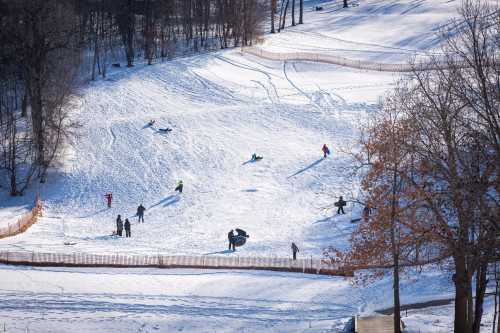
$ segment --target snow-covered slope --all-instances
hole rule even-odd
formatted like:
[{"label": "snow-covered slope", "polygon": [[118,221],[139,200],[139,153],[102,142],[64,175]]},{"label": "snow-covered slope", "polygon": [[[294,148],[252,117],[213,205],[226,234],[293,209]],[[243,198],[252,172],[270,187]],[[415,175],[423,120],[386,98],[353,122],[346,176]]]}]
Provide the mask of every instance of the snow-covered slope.
[{"label": "snow-covered slope", "polygon": [[[79,135],[68,148],[64,166],[51,174],[49,185],[32,189],[41,192],[45,207],[45,216],[26,233],[0,242],[0,248],[10,248],[46,251],[65,251],[194,254],[218,254],[225,250],[227,232],[236,226],[245,229],[251,236],[249,242],[240,252],[246,255],[288,256],[290,243],[297,242],[303,256],[320,256],[323,248],[330,245],[345,246],[353,226],[349,221],[359,215],[359,207],[349,207],[347,216],[336,216],[332,204],[338,196],[356,192],[357,184],[348,183],[345,176],[351,160],[345,152],[357,137],[357,128],[376,107],[379,99],[395,80],[395,75],[306,62],[273,62],[242,54],[236,49],[132,69],[120,69],[103,81],[95,82],[84,88],[74,100],[74,116],[82,125]],[[435,44],[429,42],[434,30],[452,16],[458,3],[454,1],[390,1],[368,0],[353,3],[354,7],[340,11],[338,2],[306,1],[306,23],[266,38],[263,48],[281,47],[301,49],[303,45],[322,52],[332,47],[338,51],[337,38],[350,39],[363,50],[380,52],[379,43],[389,50],[396,47],[425,50]],[[118,239],[111,236],[117,214],[132,218],[132,239]],[[140,202],[146,206],[146,222],[138,225],[133,215]],[[105,208],[104,193],[113,192],[114,201],[112,209]],[[178,179],[185,181],[184,194],[176,194],[173,190]],[[333,154],[327,159],[322,158],[321,147],[326,142]],[[253,152],[265,157],[257,163],[248,162]],[[173,132],[166,134],[157,131],[162,127],[171,127]],[[325,10],[318,12],[311,10],[313,5],[322,5]],[[157,120],[153,127],[146,126],[150,119]],[[77,243],[71,248],[65,247],[63,242]]]},{"label": "snow-covered slope", "polygon": [[[235,49],[148,66],[117,69],[106,79],[86,85],[73,100],[74,116],[82,125],[79,134],[67,148],[63,167],[52,170],[47,185],[34,185],[24,198],[6,199],[5,192],[0,193],[0,224],[15,220],[15,216],[25,211],[35,192],[40,192],[45,205],[44,216],[24,234],[0,240],[0,249],[100,253],[145,253],[235,255],[225,251],[227,231],[238,226],[251,234],[248,243],[235,254],[250,256],[288,256],[292,240],[300,246],[300,256],[321,256],[324,246],[345,247],[355,225],[349,221],[359,216],[360,207],[349,205],[345,216],[337,216],[331,205],[339,195],[356,194],[358,184],[347,182],[346,171],[351,161],[346,151],[358,136],[358,125],[377,109],[380,97],[391,87],[398,75],[358,70],[308,62],[273,62],[242,54]],[[306,275],[258,272],[179,270],[45,269],[0,267],[1,294],[0,326],[6,322],[8,331],[89,332],[157,331],[212,332],[319,332],[338,327],[352,314],[391,306],[391,281],[388,277],[366,288],[354,289],[347,280]],[[271,51],[286,52],[297,50],[336,54],[355,59],[383,62],[402,62],[410,56],[435,51],[439,42],[432,34],[456,13],[459,0],[360,0],[347,10],[339,9],[340,1],[306,1],[305,24],[266,37],[261,47]],[[401,285],[402,304],[451,296],[452,289],[450,277],[432,269],[423,276],[407,275]],[[112,237],[117,213],[132,220],[132,239]],[[133,216],[140,202],[147,207],[145,223],[138,224]],[[414,326],[430,332],[434,323],[423,325],[417,311],[412,316]],[[436,311],[445,331],[451,321],[445,310]],[[110,190],[114,196],[113,208],[107,209],[103,195]],[[323,160],[320,146],[328,144],[333,155]],[[177,180],[184,180],[184,194],[173,192]],[[248,162],[253,152],[265,156],[261,162]],[[166,135],[157,129],[168,126],[174,130]],[[311,10],[314,5],[323,6],[323,12]],[[153,128],[146,125],[151,119],[157,120]]]},{"label": "snow-covered slope", "polygon": [[[322,247],[337,241],[345,242],[351,229],[351,208],[347,216],[338,218],[320,208],[332,203],[346,185],[341,169],[349,160],[340,150],[346,148],[356,136],[356,125],[374,109],[377,98],[392,82],[392,74],[366,73],[310,63],[275,63],[242,57],[236,50],[169,62],[129,72],[117,73],[107,80],[91,84],[75,102],[77,109],[75,115],[83,126],[80,135],[70,150],[65,168],[51,178],[55,183],[42,191],[46,209],[45,217],[27,233],[2,242],[2,247],[15,242],[16,247],[69,251],[62,245],[64,241],[76,242],[74,249],[92,252],[122,251],[131,252],[155,252],[202,254],[225,250],[227,232],[236,226],[244,229],[252,236],[242,252],[255,255],[288,255],[290,242],[297,241],[304,255],[320,255]],[[131,218],[140,202],[146,206],[146,223],[132,225],[132,239],[110,238],[116,214]],[[113,209],[106,209],[103,195],[110,190],[114,197]],[[321,149],[324,142],[332,149],[332,156],[323,160]],[[184,180],[184,194],[176,194],[173,190],[177,180]],[[248,162],[253,151],[265,157],[257,163]],[[173,131],[167,134],[158,132],[159,127],[171,127]],[[150,119],[157,120],[153,127],[146,126]]]},{"label": "snow-covered slope", "polygon": [[438,35],[441,29],[445,29],[450,19],[458,16],[457,8],[460,4],[459,0],[410,0],[404,1],[394,0],[349,1],[350,7],[346,9],[342,8],[343,1],[316,1],[306,2],[306,9],[311,10],[315,7],[323,7],[322,11],[311,11],[307,13],[305,25],[287,28],[284,33],[267,36],[262,46],[267,50],[277,52],[292,52],[303,51],[327,54],[332,54],[355,60],[371,61],[385,63],[403,63],[416,56],[420,57],[431,54],[438,54],[441,41]]}]

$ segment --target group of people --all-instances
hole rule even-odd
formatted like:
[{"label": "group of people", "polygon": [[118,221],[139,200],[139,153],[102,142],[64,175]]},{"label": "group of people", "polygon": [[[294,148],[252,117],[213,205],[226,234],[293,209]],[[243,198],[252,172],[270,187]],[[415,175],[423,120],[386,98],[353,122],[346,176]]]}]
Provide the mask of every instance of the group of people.
[{"label": "group of people", "polygon": [[[229,250],[235,251],[235,248],[240,238],[244,245],[244,241],[250,236],[246,232],[240,229],[236,229],[237,234],[235,235],[232,229],[228,234]],[[118,215],[116,222],[116,235],[121,237],[123,234],[123,230],[125,230],[125,237],[131,237],[131,223],[127,217],[123,223],[121,215]],[[138,222],[144,223],[144,213],[146,209],[141,203],[137,209],[136,215],[138,218]],[[338,202],[334,203],[338,208],[337,214],[345,214],[343,207],[347,205],[341,196]],[[105,194],[108,208],[111,208],[113,196],[111,192]],[[292,243],[291,247],[293,256],[293,260],[296,260],[296,256],[299,250],[296,244]],[[323,144],[322,150],[325,159],[330,154],[330,151],[326,144]],[[183,181],[179,180],[174,190],[183,193]],[[258,161],[264,158],[253,152],[251,159],[253,161]],[[152,120],[147,124],[153,127],[156,121]],[[168,127],[165,131],[172,131]],[[363,212],[365,215],[370,213]]]},{"label": "group of people", "polygon": [[127,237],[131,237],[131,224],[128,218],[126,218],[124,224],[121,218],[121,214],[120,216],[119,214],[116,220],[116,235],[122,237],[123,235],[123,229],[125,229],[126,238]]},{"label": "group of people", "polygon": [[[116,221],[116,235],[121,237],[122,235],[123,237],[123,230],[125,230],[125,237],[131,237],[131,224],[128,218],[127,217],[123,223],[121,216],[122,215],[118,215]],[[136,215],[138,218],[138,222],[140,222],[144,223],[144,213],[147,209],[141,204],[137,207],[137,211]]]}]

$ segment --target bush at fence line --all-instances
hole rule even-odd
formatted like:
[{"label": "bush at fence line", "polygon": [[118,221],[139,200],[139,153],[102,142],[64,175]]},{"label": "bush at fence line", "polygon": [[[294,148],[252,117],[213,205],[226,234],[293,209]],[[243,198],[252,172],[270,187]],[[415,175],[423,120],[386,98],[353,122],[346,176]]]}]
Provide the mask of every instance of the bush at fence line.
[{"label": "bush at fence line", "polygon": [[42,203],[39,196],[37,195],[35,200],[35,204],[31,211],[19,218],[17,222],[13,224],[10,224],[6,227],[0,228],[0,238],[3,238],[16,235],[24,232],[32,225],[36,222],[39,216],[41,216],[42,210]]}]

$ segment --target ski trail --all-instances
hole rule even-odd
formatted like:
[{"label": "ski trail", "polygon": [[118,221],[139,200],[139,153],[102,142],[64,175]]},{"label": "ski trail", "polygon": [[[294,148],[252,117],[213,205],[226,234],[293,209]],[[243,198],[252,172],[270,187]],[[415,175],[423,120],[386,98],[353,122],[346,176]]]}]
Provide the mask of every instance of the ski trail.
[{"label": "ski trail", "polygon": [[309,100],[312,105],[316,107],[319,111],[323,111],[321,106],[317,104],[311,96],[303,90],[296,85],[289,77],[286,69],[287,61],[284,61],[283,64],[283,72],[286,79],[290,84],[295,89]]},{"label": "ski trail", "polygon": [[[347,104],[346,100],[341,96],[333,92],[328,92],[320,87],[318,84],[315,84],[315,85],[318,89],[319,93],[327,95],[330,99],[329,104],[332,109],[335,105],[334,100],[331,96],[332,94],[336,97],[345,105]],[[296,67],[296,63],[294,62],[293,61],[292,66],[294,70],[297,75],[302,77],[302,76]]]}]

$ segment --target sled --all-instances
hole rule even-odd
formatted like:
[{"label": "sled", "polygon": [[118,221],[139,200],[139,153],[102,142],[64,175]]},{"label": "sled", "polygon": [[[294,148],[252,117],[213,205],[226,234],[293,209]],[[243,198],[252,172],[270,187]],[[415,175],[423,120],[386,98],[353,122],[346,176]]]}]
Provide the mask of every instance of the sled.
[{"label": "sled", "polygon": [[246,244],[247,237],[239,235],[237,235],[232,237],[232,241],[235,247],[240,247]]},{"label": "sled", "polygon": [[239,247],[244,245],[246,242],[247,238],[251,237],[244,231],[244,230],[236,228],[235,230],[237,233],[238,234],[232,237],[232,242],[234,243],[235,247]]}]

